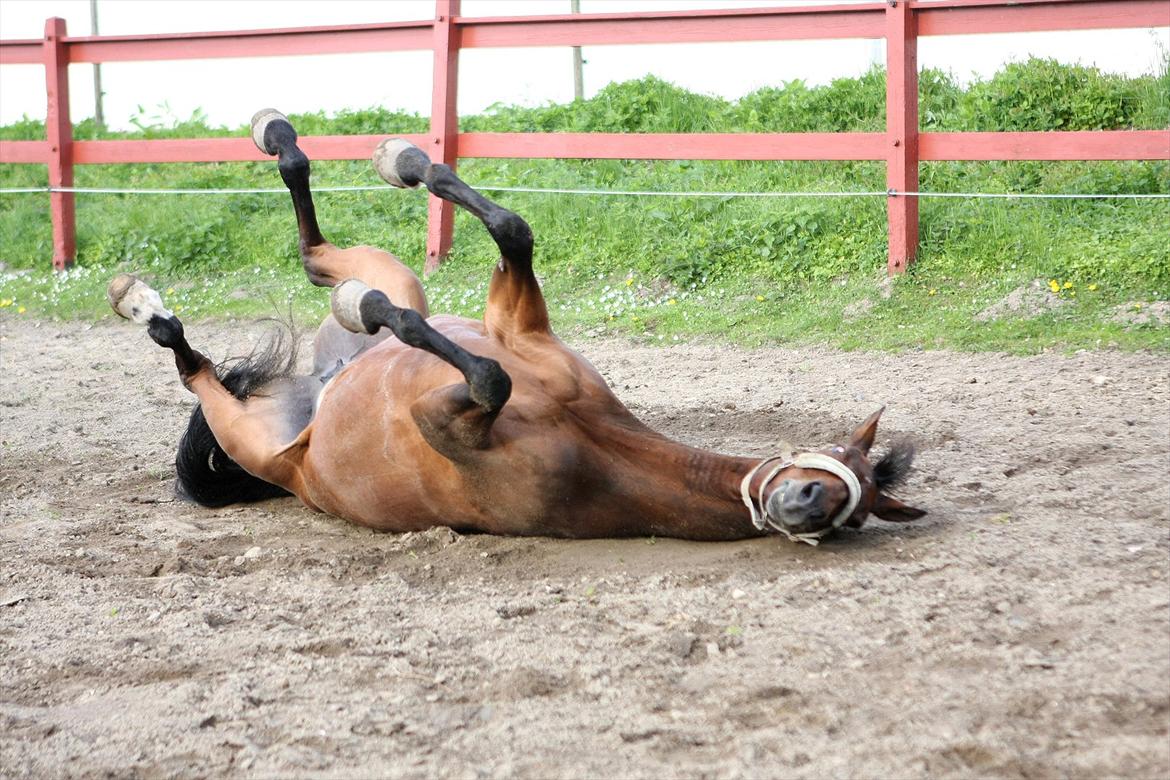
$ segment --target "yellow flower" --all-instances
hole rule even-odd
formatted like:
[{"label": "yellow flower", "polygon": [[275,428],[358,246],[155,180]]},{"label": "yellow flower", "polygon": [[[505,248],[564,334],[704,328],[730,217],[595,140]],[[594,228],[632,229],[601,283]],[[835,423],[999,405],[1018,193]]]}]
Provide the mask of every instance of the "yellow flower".
[{"label": "yellow flower", "polygon": [[667,302],[668,305],[676,305],[677,303],[676,299],[670,298]]},{"label": "yellow flower", "polygon": [[1095,291],[1098,289],[1098,285],[1095,283],[1088,285],[1088,290],[1091,291]]},{"label": "yellow flower", "polygon": [[1073,288],[1073,283],[1070,281],[1065,281],[1062,286],[1062,289],[1069,289]]},{"label": "yellow flower", "polygon": [[630,286],[634,283],[632,282],[634,281],[632,277],[628,277],[625,281],[626,286]]},{"label": "yellow flower", "polygon": [[1048,283],[1050,290],[1054,293],[1059,292],[1060,288],[1060,284],[1054,279],[1050,279]]},{"label": "yellow flower", "polygon": [[13,305],[13,300],[8,298],[4,299],[0,299],[0,307],[7,307]]},{"label": "yellow flower", "polygon": [[18,306],[17,312],[18,314],[22,314],[26,312],[26,308],[24,306],[20,306],[19,308]]},{"label": "yellow flower", "polygon": [[928,291],[928,296],[933,296],[937,294],[937,290],[938,289],[932,288]]},{"label": "yellow flower", "polygon": [[759,302],[763,302],[765,299],[765,297],[761,295],[757,295],[755,299]]},{"label": "yellow flower", "polygon": [[1134,309],[1140,311],[1142,308],[1142,303],[1139,302],[1134,304]]},{"label": "yellow flower", "polygon": [[167,296],[168,295],[172,295],[175,291],[173,287],[169,287],[166,291]]},{"label": "yellow flower", "polygon": [[177,305],[173,308],[175,312],[179,312],[183,310],[184,307],[181,305]]}]

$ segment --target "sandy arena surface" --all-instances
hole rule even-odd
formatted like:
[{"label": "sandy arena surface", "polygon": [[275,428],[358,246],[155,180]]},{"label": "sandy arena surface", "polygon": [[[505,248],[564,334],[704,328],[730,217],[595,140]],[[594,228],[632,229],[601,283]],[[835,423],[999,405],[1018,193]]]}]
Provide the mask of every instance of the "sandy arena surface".
[{"label": "sandy arena surface", "polygon": [[[1024,358],[950,353],[844,354],[818,349],[743,350],[705,345],[653,348],[622,342],[585,342],[584,349],[639,416],[674,438],[720,451],[769,455],[781,440],[818,446],[840,438],[882,402],[890,403],[878,441],[908,434],[921,448],[915,476],[901,495],[931,514],[909,527],[874,520],[815,549],[775,538],[726,545],[643,539],[583,542],[456,535],[444,529],[402,536],[373,533],[304,509],[293,498],[211,512],[173,499],[173,451],[193,400],[177,381],[170,356],[131,324],[55,325],[9,317],[0,322],[0,774],[7,777],[311,776],[316,777],[1167,777],[1170,765],[1170,357],[1106,352]],[[260,330],[250,323],[195,323],[187,334],[217,357],[246,350]]]}]

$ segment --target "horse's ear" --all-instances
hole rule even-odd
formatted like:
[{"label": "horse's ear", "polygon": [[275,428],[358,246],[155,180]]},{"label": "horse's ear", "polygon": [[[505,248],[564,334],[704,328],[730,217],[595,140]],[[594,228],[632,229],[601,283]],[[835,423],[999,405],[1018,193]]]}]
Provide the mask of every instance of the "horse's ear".
[{"label": "horse's ear", "polygon": [[867,418],[853,433],[850,440],[850,445],[859,449],[867,455],[874,442],[878,423],[885,408],[884,405]]},{"label": "horse's ear", "polygon": [[928,513],[924,510],[909,506],[890,496],[880,493],[870,513],[888,522],[907,522],[921,518]]}]

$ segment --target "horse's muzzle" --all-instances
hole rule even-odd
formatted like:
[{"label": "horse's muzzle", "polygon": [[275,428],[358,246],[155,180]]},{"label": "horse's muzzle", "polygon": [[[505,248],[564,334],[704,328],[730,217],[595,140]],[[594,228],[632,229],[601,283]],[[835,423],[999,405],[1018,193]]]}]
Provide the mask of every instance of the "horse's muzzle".
[{"label": "horse's muzzle", "polygon": [[767,511],[770,518],[792,533],[808,533],[822,530],[831,524],[831,516],[826,505],[827,494],[821,480],[785,480],[776,487],[767,500]]}]

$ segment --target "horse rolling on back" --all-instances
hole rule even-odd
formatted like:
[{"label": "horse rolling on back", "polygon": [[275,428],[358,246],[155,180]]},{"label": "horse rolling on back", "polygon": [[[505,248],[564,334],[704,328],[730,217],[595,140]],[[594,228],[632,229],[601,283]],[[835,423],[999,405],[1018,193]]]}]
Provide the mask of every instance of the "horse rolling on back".
[{"label": "horse rolling on back", "polygon": [[671,441],[642,424],[625,408],[591,364],[553,335],[540,286],[533,271],[533,236],[527,222],[466,186],[446,165],[433,164],[423,151],[399,139],[382,142],[373,163],[384,180],[401,187],[425,186],[431,193],[466,209],[483,222],[499,249],[482,320],[429,314],[418,276],[389,253],[369,247],[338,248],[321,236],[309,186],[309,163],[287,118],[267,109],[253,119],[253,138],[262,151],[275,157],[295,207],[303,265],[311,283],[332,288],[332,311],[315,335],[312,374],[297,377],[291,340],[278,340],[231,367],[218,369],[187,342],[182,325],[153,290],[135,276],[121,275],[110,283],[109,297],[116,312],[145,326],[153,341],[173,351],[180,379],[198,398],[176,460],[179,491],[202,505],[217,506],[291,493],[308,506],[379,530],[404,531],[440,526],[487,533],[568,537],[665,536],[699,540],[728,540],[775,533],[811,543],[840,526],[861,527],[870,514],[897,523],[925,515],[888,494],[905,478],[913,458],[912,446],[896,445],[874,464],[868,458],[882,410],[871,415],[844,442],[821,451],[757,459],[714,454]]}]

